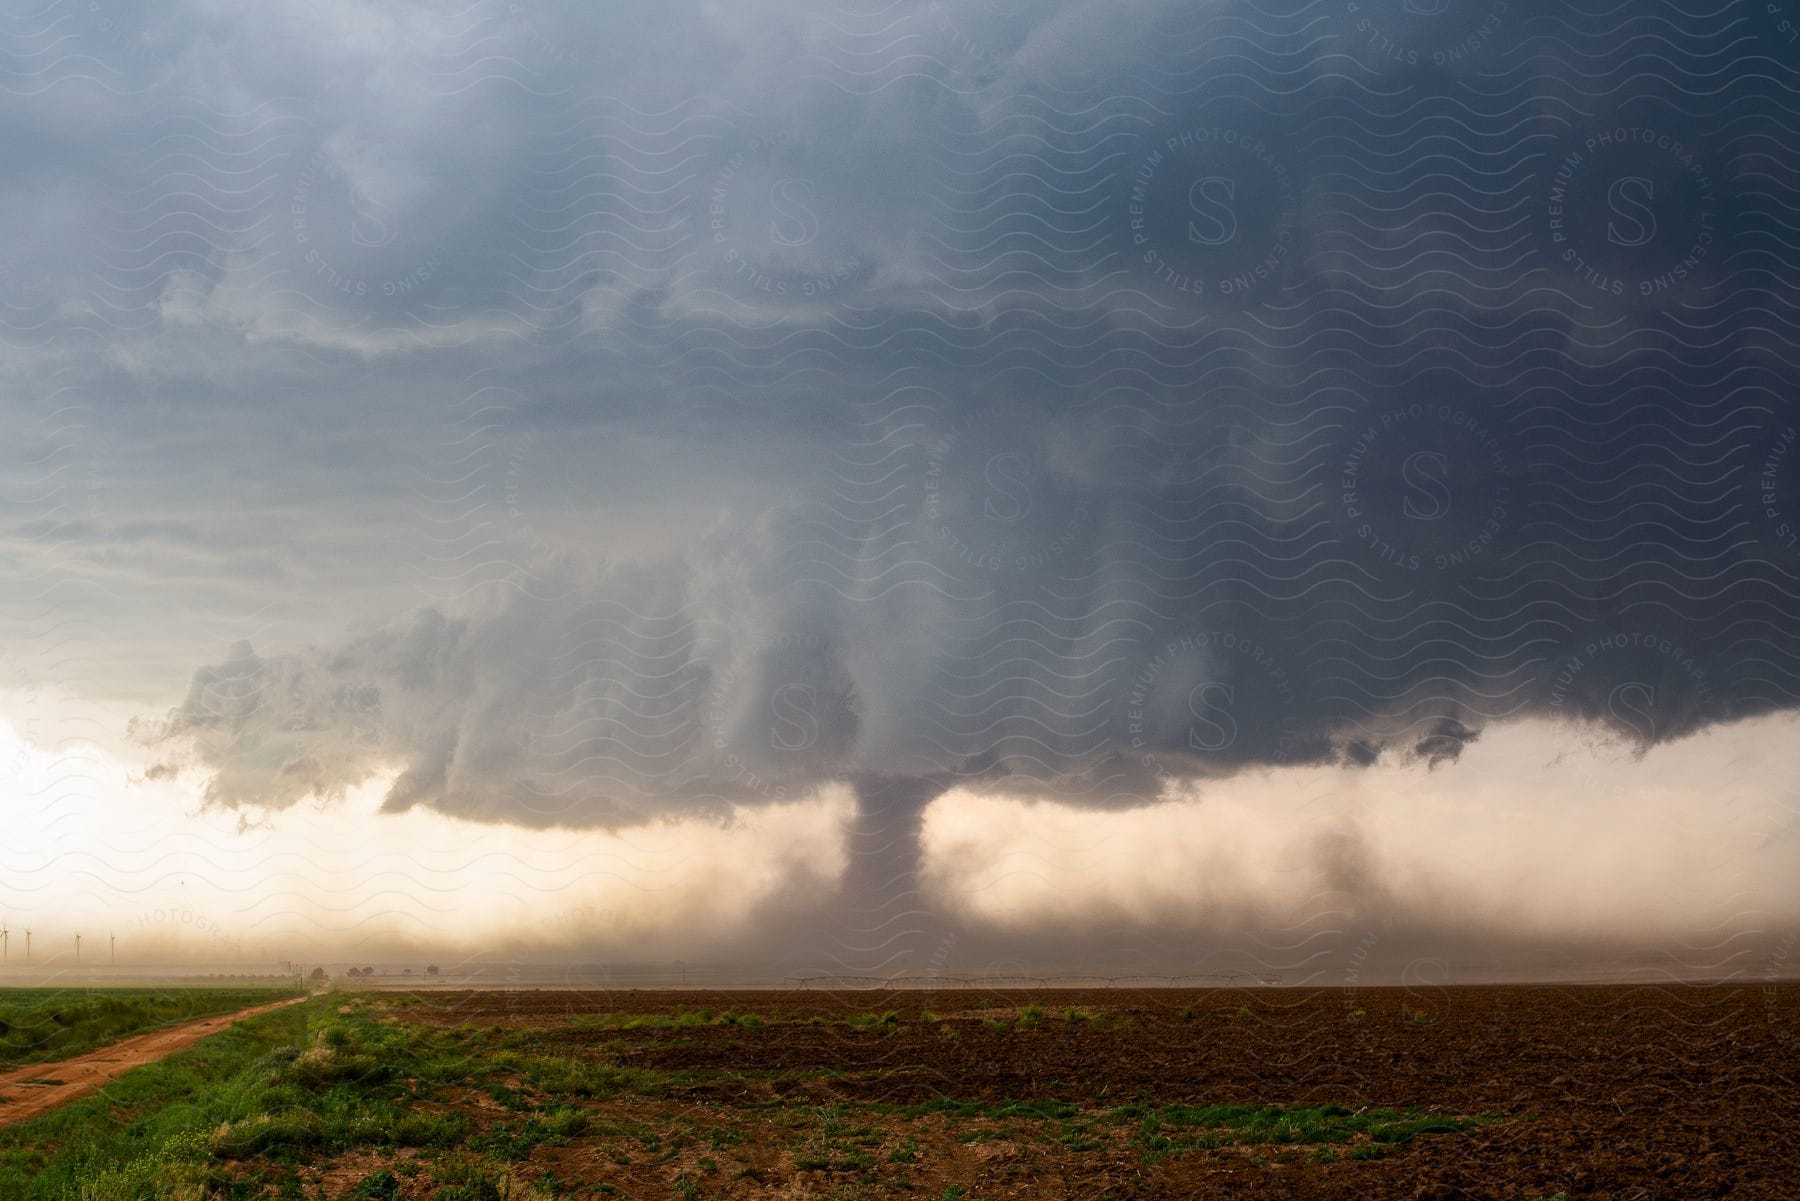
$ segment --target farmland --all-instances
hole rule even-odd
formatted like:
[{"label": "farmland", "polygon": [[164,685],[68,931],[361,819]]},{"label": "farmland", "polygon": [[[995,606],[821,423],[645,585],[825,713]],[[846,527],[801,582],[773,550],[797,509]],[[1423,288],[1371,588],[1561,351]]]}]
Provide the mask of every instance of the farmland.
[{"label": "farmland", "polygon": [[1787,1197],[1800,1113],[1792,1087],[1800,987],[1643,987],[1031,992],[339,992],[252,1019],[120,1081],[105,1093],[0,1133],[0,1195],[101,1201],[182,1196],[471,1201],[565,1198],[919,1198],[929,1201],[1054,1197],[1556,1198]]}]

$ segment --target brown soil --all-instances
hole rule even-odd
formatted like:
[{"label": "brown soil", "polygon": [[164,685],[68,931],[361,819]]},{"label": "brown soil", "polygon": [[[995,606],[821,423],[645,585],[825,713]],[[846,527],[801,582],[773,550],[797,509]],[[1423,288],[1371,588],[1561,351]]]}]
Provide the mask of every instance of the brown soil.
[{"label": "brown soil", "polygon": [[83,1055],[58,1062],[37,1064],[0,1075],[0,1128],[21,1121],[96,1091],[129,1069],[158,1060],[242,1019],[295,1003],[304,997],[248,1008],[232,1014],[218,1014],[127,1038]]},{"label": "brown soil", "polygon": [[[680,1074],[666,1094],[593,1103],[589,1135],[536,1148],[518,1170],[522,1182],[548,1170],[565,1185],[607,1185],[623,1196],[918,1198],[935,1201],[959,1185],[969,1200],[1004,1198],[1520,1198],[1792,1198],[1800,1145],[1800,985],[1667,987],[1454,987],[1426,989],[974,992],[545,992],[429,993],[392,1011],[404,1022],[542,1030],[543,1051]],[[1474,1131],[1425,1135],[1390,1147],[1344,1146],[1226,1146],[1148,1155],[1136,1119],[1104,1116],[1129,1103],[1371,1106],[1494,1119]],[[952,1115],[907,1116],[887,1109],[940,1098],[984,1102],[1067,1101],[1094,1119],[1077,1139],[1061,1121]],[[592,1014],[670,1014],[698,1010],[758,1014],[768,1024],[596,1030]],[[898,1022],[854,1029],[847,1017],[898,1010]],[[1047,1010],[1034,1027],[1015,1020],[1030,1001]],[[852,1145],[867,1153],[862,1166],[832,1166]],[[1072,1006],[1093,1020],[1067,1020]],[[739,1141],[708,1136],[723,1127]]]}]

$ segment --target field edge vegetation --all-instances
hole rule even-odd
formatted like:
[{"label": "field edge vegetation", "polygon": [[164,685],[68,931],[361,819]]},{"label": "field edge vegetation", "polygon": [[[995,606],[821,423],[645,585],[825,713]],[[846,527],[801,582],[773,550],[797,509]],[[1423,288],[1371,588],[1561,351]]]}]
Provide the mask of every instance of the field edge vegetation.
[{"label": "field edge vegetation", "polygon": [[[925,1102],[821,1101],[804,1091],[825,1077],[812,1068],[781,1072],[644,1068],[622,1063],[610,1035],[679,1036],[704,1028],[756,1036],[762,1028],[794,1024],[779,1014],[699,1011],[573,1019],[555,1028],[435,1024],[407,1020],[417,996],[333,993],[241,1022],[153,1065],[135,1069],[100,1094],[0,1132],[0,1196],[28,1201],[151,1201],[199,1199],[553,1201],[572,1196],[665,1195],[685,1201],[798,1177],[832,1185],[842,1196],[975,1196],[961,1180],[946,1178],[957,1154],[996,1144],[1041,1148],[1047,1154],[1154,1165],[1191,1154],[1228,1153],[1254,1166],[1298,1156],[1320,1165],[1379,1159],[1418,1138],[1467,1133],[1502,1117],[1345,1105],[1176,1104],[1155,1097],[1088,1107],[1048,1098],[976,1102],[947,1096]],[[1032,1003],[1006,1021],[968,1019],[1024,1038],[1050,1021],[1117,1032],[1124,1029],[1076,1009],[1054,1016]],[[878,1038],[904,1024],[897,1010],[877,1010],[829,1023],[853,1037]],[[576,1158],[620,1174],[611,1182],[587,1179],[577,1193],[558,1173]],[[923,1012],[906,1026],[954,1024]]]},{"label": "field edge vegetation", "polygon": [[0,989],[0,1072],[71,1058],[128,1038],[198,1019],[228,1013],[302,995],[301,988],[272,986],[174,989],[126,987]]}]

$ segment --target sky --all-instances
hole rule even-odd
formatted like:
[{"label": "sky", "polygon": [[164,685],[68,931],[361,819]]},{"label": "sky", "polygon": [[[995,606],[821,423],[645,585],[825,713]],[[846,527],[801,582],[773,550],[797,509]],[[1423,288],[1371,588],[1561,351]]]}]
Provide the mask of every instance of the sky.
[{"label": "sky", "polygon": [[75,934],[132,962],[704,960],[828,974],[1245,973],[1321,983],[1637,969],[1679,977],[1784,975],[1800,923],[1800,417],[1795,406],[1800,4],[1528,0],[832,0],[749,5],[531,0],[174,0],[158,5],[0,1],[0,579],[0,897],[8,960],[72,966]]}]

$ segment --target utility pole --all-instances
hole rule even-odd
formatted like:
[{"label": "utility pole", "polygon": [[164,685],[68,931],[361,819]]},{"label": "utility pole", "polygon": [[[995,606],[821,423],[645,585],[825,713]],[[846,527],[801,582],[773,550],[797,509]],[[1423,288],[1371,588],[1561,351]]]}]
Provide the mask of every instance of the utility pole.
[{"label": "utility pole", "polygon": [[116,934],[109,933],[109,965],[116,965]]},{"label": "utility pole", "polygon": [[81,936],[78,932],[75,936],[75,959],[77,963],[79,963]]}]

